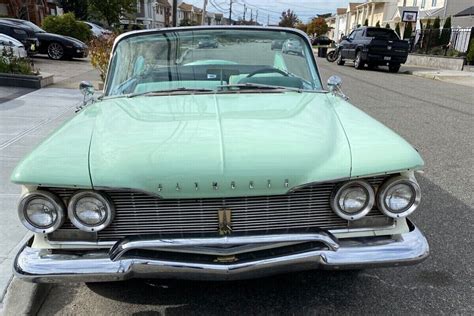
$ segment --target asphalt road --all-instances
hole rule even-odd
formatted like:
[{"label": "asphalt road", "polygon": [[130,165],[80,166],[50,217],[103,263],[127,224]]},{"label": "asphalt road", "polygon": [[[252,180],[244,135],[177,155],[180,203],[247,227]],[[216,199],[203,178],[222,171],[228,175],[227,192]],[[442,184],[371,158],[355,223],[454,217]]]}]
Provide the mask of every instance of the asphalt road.
[{"label": "asphalt road", "polygon": [[422,206],[411,217],[425,233],[431,245],[431,257],[417,266],[368,270],[356,272],[335,272],[319,271],[282,275],[265,279],[235,282],[146,281],[138,280],[115,283],[55,285],[41,308],[40,315],[65,314],[130,314],[139,315],[162,314],[328,314],[474,314],[473,228],[474,126],[474,93],[466,87],[400,74],[391,74],[386,71],[358,71],[349,65],[342,67],[319,60],[320,70],[325,81],[331,73],[340,75],[344,79],[343,89],[353,103],[402,135],[418,149],[426,162],[425,175],[418,176],[423,192]]}]

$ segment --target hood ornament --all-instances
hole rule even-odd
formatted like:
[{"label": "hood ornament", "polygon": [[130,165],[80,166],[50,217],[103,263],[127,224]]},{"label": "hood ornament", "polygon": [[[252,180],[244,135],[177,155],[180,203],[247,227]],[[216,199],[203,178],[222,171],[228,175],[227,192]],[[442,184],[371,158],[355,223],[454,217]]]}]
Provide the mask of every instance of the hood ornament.
[{"label": "hood ornament", "polygon": [[218,228],[219,235],[225,236],[226,235],[230,235],[232,232],[232,224],[231,213],[232,213],[231,209],[225,208],[223,208],[218,210],[218,214],[219,230]]}]

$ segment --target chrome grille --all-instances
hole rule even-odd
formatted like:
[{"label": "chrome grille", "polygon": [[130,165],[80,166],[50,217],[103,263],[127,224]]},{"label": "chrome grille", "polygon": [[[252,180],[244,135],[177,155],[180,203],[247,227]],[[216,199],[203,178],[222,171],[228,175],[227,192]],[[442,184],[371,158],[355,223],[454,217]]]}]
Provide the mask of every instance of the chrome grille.
[{"label": "chrome grille", "polygon": [[[348,228],[348,222],[342,219],[331,210],[330,203],[330,196],[337,183],[326,183],[306,186],[286,195],[248,197],[228,198],[176,199],[162,199],[142,192],[130,191],[108,190],[104,191],[113,200],[116,211],[115,219],[109,227],[97,233],[98,241],[113,241],[132,235],[158,234],[164,236],[182,236],[192,234],[217,234],[219,224],[217,211],[222,208],[230,208],[232,212],[232,227],[234,233],[263,233],[275,231],[317,228],[327,229]],[[75,190],[50,188],[49,190],[57,194],[67,202]],[[377,186],[383,181],[383,177],[369,179],[372,185]],[[68,220],[60,230],[76,229]],[[372,210],[368,217],[384,216],[377,210]]]}]

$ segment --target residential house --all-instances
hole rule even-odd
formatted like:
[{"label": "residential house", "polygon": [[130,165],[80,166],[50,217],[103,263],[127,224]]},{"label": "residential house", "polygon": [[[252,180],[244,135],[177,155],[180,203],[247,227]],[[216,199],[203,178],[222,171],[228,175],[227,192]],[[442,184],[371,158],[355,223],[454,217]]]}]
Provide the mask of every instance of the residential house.
[{"label": "residential house", "polygon": [[337,8],[336,14],[335,25],[333,40],[338,41],[340,40],[342,36],[347,35],[346,31],[347,19],[347,8]]},{"label": "residential house", "polygon": [[167,1],[169,0],[155,0],[154,4],[155,10],[154,15],[154,27],[160,28],[164,27],[168,27],[171,26],[172,5]]},{"label": "residential house", "polygon": [[469,15],[462,17],[456,17],[457,14],[474,6],[473,0],[398,0],[400,6],[408,6],[417,7],[419,11],[419,18],[422,23],[426,24],[428,19],[434,20],[438,16],[442,22],[442,24],[447,17],[453,17],[452,22],[452,27],[464,27],[469,28],[474,26],[474,19],[473,15]]},{"label": "residential house", "polygon": [[41,25],[45,17],[50,14],[48,4],[51,1],[43,0],[0,0],[0,16],[4,16],[18,18],[28,20],[38,25]]},{"label": "residential house", "polygon": [[327,24],[329,28],[327,34],[328,38],[335,40],[335,36],[336,22],[336,16],[335,14],[325,19],[326,23]]},{"label": "residential house", "polygon": [[358,21],[358,17],[357,15],[358,13],[357,6],[361,4],[359,3],[350,2],[348,5],[346,12],[346,27],[344,31],[344,34],[348,34],[354,29],[358,26],[357,19]]},{"label": "residential house", "polygon": [[177,26],[181,25],[183,21],[185,21],[189,23],[194,20],[193,19],[193,5],[185,3],[186,2],[182,2],[178,4],[177,15]]}]

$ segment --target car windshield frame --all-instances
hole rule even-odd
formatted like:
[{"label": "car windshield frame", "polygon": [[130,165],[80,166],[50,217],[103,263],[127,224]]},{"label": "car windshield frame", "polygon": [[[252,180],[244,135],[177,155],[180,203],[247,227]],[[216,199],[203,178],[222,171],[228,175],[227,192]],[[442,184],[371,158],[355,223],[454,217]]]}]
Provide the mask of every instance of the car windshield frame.
[{"label": "car windshield frame", "polygon": [[[322,83],[321,76],[312,49],[310,40],[306,34],[298,30],[294,29],[279,27],[260,27],[238,26],[197,26],[193,27],[183,27],[169,28],[158,30],[147,30],[135,31],[123,34],[116,39],[112,49],[110,60],[105,82],[103,98],[113,98],[130,95],[125,93],[120,94],[112,90],[117,88],[116,84],[112,87],[113,78],[117,65],[120,61],[117,55],[117,49],[123,41],[134,37],[173,34],[180,33],[185,33],[193,34],[193,32],[207,31],[211,31],[209,36],[213,36],[212,31],[225,31],[232,32],[233,30],[245,32],[259,31],[260,32],[284,32],[296,37],[299,37],[300,41],[301,47],[309,52],[304,56],[308,74],[311,76],[311,80],[312,89],[293,89],[289,88],[288,91],[295,90],[309,92],[326,92]],[[222,92],[222,89],[218,89],[212,92],[217,93]],[[243,89],[246,85],[241,85]],[[282,90],[283,87],[277,87]],[[143,95],[150,95],[145,93]],[[119,83],[123,84],[124,82]]]}]

